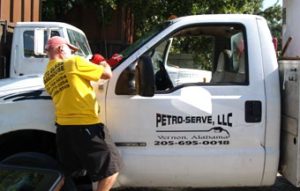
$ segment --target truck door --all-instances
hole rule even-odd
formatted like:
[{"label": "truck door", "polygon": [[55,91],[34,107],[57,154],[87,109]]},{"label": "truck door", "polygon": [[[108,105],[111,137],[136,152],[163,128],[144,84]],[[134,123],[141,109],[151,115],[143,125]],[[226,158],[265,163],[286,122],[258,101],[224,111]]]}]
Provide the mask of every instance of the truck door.
[{"label": "truck door", "polygon": [[252,50],[253,43],[247,40],[246,29],[242,24],[226,24],[191,26],[185,27],[170,34],[143,54],[143,58],[148,57],[148,64],[152,65],[153,71],[147,70],[147,76],[151,75],[156,83],[143,85],[154,87],[153,95],[143,96],[137,94],[136,87],[142,85],[135,81],[139,75],[135,66],[139,65],[140,59],[128,64],[127,68],[118,68],[114,71],[115,77],[109,83],[106,101],[106,123],[122,155],[125,165],[120,177],[120,183],[129,186],[187,186],[191,187],[202,186],[244,186],[259,185],[262,179],[265,153],[262,144],[264,140],[264,105],[265,99],[263,83],[257,83],[262,80],[262,76],[248,72],[253,69],[257,70],[256,66],[249,64],[258,60],[249,56]]},{"label": "truck door", "polygon": [[[15,28],[15,32],[21,35],[18,35],[14,36],[12,51],[11,61],[12,69],[10,74],[11,78],[13,76],[21,76],[29,74],[38,74],[42,72],[46,66],[48,59],[45,55],[36,55],[34,52],[34,30],[38,28],[38,27],[32,28],[34,27],[20,27],[16,29]],[[62,31],[56,28],[56,29],[51,30],[51,32],[50,36],[62,36]],[[45,30],[44,34],[45,40],[44,38],[44,43],[46,43],[47,39],[47,31],[42,27],[40,29]]]}]

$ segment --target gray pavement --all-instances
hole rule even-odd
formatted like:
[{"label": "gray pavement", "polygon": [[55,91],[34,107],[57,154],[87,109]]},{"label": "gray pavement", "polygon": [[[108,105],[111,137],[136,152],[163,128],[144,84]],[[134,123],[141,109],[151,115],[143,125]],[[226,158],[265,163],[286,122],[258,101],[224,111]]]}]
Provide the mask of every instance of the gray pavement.
[{"label": "gray pavement", "polygon": [[187,188],[183,189],[167,188],[123,188],[113,189],[113,191],[300,191],[300,188],[296,188],[292,185],[286,180],[283,177],[279,176],[278,176],[274,185],[269,187],[247,187],[227,188]]}]

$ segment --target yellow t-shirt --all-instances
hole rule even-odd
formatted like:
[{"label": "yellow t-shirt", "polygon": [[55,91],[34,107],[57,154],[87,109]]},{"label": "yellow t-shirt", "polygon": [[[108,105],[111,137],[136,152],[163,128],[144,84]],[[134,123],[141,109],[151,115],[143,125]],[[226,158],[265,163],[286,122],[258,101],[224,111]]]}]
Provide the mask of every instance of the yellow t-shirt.
[{"label": "yellow t-shirt", "polygon": [[64,60],[50,60],[44,75],[44,82],[46,90],[51,96],[55,106],[56,122],[61,125],[79,125],[99,123],[98,113],[99,107],[96,99],[96,95],[89,81],[98,81],[103,73],[104,69],[102,66],[96,65],[79,56],[73,56]]}]

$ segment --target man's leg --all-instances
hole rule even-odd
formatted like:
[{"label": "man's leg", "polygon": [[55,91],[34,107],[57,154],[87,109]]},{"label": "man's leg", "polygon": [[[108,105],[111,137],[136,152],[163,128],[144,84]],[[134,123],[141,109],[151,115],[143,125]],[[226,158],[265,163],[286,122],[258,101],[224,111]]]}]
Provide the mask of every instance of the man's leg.
[{"label": "man's leg", "polygon": [[98,186],[97,191],[109,191],[112,187],[116,180],[119,173],[116,173],[106,178],[99,181],[98,182]]}]

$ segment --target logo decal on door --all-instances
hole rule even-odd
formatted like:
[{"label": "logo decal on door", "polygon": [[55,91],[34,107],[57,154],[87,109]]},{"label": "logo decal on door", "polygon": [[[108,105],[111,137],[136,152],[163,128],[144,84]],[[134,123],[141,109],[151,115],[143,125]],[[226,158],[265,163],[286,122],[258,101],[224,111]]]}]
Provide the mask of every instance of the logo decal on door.
[{"label": "logo decal on door", "polygon": [[232,113],[223,114],[219,114],[213,117],[212,115],[198,116],[184,116],[156,113],[156,128],[157,138],[154,142],[154,146],[164,146],[185,145],[189,146],[198,145],[230,145],[229,137],[230,139],[230,129],[225,127],[232,127],[233,125],[232,119],[233,115]]},{"label": "logo decal on door", "polygon": [[232,113],[222,114],[217,115],[217,118],[216,123],[213,119],[212,115],[202,116],[181,116],[166,114],[156,113],[156,127],[163,127],[172,125],[185,124],[210,124],[214,125],[216,124],[224,126],[232,127]]}]

